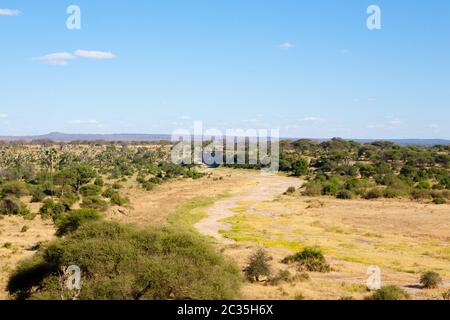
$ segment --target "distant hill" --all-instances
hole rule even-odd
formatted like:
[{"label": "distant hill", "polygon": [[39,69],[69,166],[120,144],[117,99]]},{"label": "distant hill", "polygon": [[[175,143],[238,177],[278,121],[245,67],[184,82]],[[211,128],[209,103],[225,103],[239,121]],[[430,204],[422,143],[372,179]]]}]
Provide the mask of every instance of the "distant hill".
[{"label": "distant hill", "polygon": [[[138,142],[140,141],[145,142],[171,141],[171,135],[167,134],[70,134],[55,132],[43,135],[27,136],[0,136],[0,141],[23,141],[30,142],[34,140],[50,140],[56,142],[88,141],[105,141],[112,142],[110,141],[130,142],[134,141]],[[438,139],[377,139],[380,140],[390,141],[400,145],[419,145],[423,146],[442,145],[450,145],[450,140]],[[348,139],[361,143],[369,143],[378,140],[376,139]],[[327,139],[312,139],[320,142],[329,140]],[[289,140],[297,140],[293,138],[286,138]]]},{"label": "distant hill", "polygon": [[116,141],[127,142],[136,141],[153,142],[165,140],[170,140],[172,136],[161,134],[162,135],[154,134],[70,134],[55,132],[43,135],[29,136],[0,136],[0,141],[25,141],[29,142],[35,140],[49,140],[57,142],[85,141]]}]

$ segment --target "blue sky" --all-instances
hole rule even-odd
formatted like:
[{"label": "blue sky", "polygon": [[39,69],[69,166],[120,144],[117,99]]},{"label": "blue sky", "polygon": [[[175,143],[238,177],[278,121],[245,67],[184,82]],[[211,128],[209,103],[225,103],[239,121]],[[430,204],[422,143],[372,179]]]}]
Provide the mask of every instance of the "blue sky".
[{"label": "blue sky", "polygon": [[[0,135],[17,135],[40,134],[56,131],[74,133],[169,133],[178,128],[189,128],[195,120],[202,120],[206,128],[278,128],[283,136],[365,138],[450,138],[450,4],[448,0],[373,1],[357,0],[117,0],[24,1],[0,1]],[[367,7],[372,4],[379,5],[382,15],[382,30],[370,30],[366,27]],[[67,7],[73,3],[81,8],[81,30],[66,29]]]}]

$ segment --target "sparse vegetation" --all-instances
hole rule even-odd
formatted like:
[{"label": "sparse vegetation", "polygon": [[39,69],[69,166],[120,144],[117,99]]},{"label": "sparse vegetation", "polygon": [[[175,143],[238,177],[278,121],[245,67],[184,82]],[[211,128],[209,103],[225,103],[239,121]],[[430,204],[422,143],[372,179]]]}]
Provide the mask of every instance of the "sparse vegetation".
[{"label": "sparse vegetation", "polygon": [[365,299],[370,300],[409,300],[410,298],[409,294],[407,293],[402,289],[397,286],[390,285],[392,286],[385,286],[378,290],[370,296]]},{"label": "sparse vegetation", "polygon": [[440,275],[436,272],[432,271],[428,271],[421,275],[420,282],[423,287],[427,289],[436,288],[442,283],[442,279]]},{"label": "sparse vegetation", "polygon": [[260,248],[254,253],[250,257],[247,265],[244,270],[247,279],[252,282],[259,282],[261,277],[269,277],[271,274],[271,269],[269,263],[272,259],[264,249]]},{"label": "sparse vegetation", "polygon": [[311,247],[307,247],[302,251],[294,255],[285,258],[281,261],[286,264],[290,264],[295,263],[300,271],[321,272],[326,273],[331,271],[331,267],[326,261],[325,257],[320,249]]}]

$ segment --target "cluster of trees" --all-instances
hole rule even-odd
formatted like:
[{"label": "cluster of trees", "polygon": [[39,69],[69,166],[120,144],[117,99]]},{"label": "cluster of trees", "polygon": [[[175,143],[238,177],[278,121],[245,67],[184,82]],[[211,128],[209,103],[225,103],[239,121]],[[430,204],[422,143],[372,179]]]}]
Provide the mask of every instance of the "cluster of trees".
[{"label": "cluster of trees", "polygon": [[70,144],[64,145],[36,145],[2,144],[0,148],[0,214],[13,215],[21,215],[28,218],[34,218],[20,198],[31,195],[31,202],[42,203],[40,213],[43,217],[56,219],[59,214],[70,211],[77,202],[81,208],[105,211],[109,205],[123,206],[129,201],[126,197],[122,197],[119,191],[122,187],[122,183],[134,178],[146,189],[150,191],[155,185],[180,177],[198,179],[204,175],[193,168],[173,164],[169,159],[171,149],[163,145],[157,147],[135,146],[131,147],[119,144],[83,145]]},{"label": "cluster of trees", "polygon": [[[306,186],[305,194],[310,196],[329,195],[344,199],[350,199],[356,197],[371,199],[382,197],[390,198],[403,197],[411,197],[415,199],[429,199],[438,205],[450,200],[450,146],[435,146],[431,147],[413,146],[402,146],[386,141],[379,141],[363,144],[336,138],[328,141],[321,142],[305,139],[294,141],[282,141],[280,145],[280,170],[294,176],[302,176],[307,178],[308,182]],[[259,169],[258,166],[244,165],[229,165],[233,167]]]}]

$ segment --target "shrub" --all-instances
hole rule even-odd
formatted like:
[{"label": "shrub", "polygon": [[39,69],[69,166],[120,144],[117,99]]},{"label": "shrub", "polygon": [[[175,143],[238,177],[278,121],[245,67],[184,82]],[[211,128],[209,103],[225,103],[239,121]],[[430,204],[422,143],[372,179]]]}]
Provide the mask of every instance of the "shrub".
[{"label": "shrub", "polygon": [[114,194],[110,197],[110,202],[115,205],[120,206],[122,206],[128,203],[129,203],[129,199],[126,197],[121,197],[119,193],[118,192]]},{"label": "shrub", "polygon": [[326,182],[324,186],[322,191],[323,195],[329,195],[333,196],[336,195],[339,190],[339,186],[336,182],[332,181],[328,181],[330,182]]},{"label": "shrub", "polygon": [[287,270],[279,270],[277,274],[275,276],[271,277],[268,279],[268,283],[273,286],[279,285],[282,282],[288,282],[292,280],[290,272]]},{"label": "shrub", "polygon": [[114,184],[113,182],[112,188],[118,190],[123,188],[122,184],[118,183],[120,182],[115,182]]},{"label": "shrub", "polygon": [[390,199],[402,197],[404,195],[403,192],[392,187],[387,187],[383,192],[383,197],[386,198]]},{"label": "shrub", "polygon": [[71,187],[67,186],[61,192],[61,196],[60,194],[59,200],[62,204],[68,208],[69,208],[75,204],[79,199],[79,197],[78,195]]},{"label": "shrub", "polygon": [[411,193],[411,197],[416,200],[426,200],[431,199],[431,194],[429,190],[421,189],[414,189]]},{"label": "shrub", "polygon": [[68,212],[58,218],[55,222],[57,228],[57,234],[60,236],[76,231],[83,223],[95,221],[99,220],[100,216],[98,212],[92,209],[79,209],[81,210],[76,210]]},{"label": "shrub", "polygon": [[437,205],[439,205],[446,204],[446,200],[442,197],[437,197],[433,199],[433,203]]},{"label": "shrub", "polygon": [[336,196],[339,199],[353,199],[354,197],[354,195],[351,191],[347,190],[341,190],[343,191],[339,191]]},{"label": "shrub", "polygon": [[11,249],[12,247],[12,243],[11,242],[8,242],[4,243],[3,247],[7,249]]},{"label": "shrub", "polygon": [[450,289],[449,289],[443,293],[442,296],[444,300],[450,300]]},{"label": "shrub", "polygon": [[106,211],[108,207],[108,203],[99,197],[97,196],[89,196],[91,197],[87,197],[83,198],[83,202],[80,205],[81,208],[92,209],[97,210],[101,212]]},{"label": "shrub", "polygon": [[94,184],[95,185],[100,186],[98,187],[103,187],[104,185],[104,180],[100,177],[99,177],[95,179]]},{"label": "shrub", "polygon": [[410,298],[409,294],[402,289],[396,286],[385,286],[380,289],[376,291],[373,295],[366,298],[366,300],[407,300]]},{"label": "shrub", "polygon": [[33,188],[31,192],[32,197],[31,200],[32,203],[35,203],[43,201],[45,199],[46,195],[42,187],[38,186],[37,186]]},{"label": "shrub", "polygon": [[8,196],[6,197],[0,201],[0,215],[21,215],[26,217],[30,217],[30,212],[24,203],[23,203],[17,198],[13,196]]},{"label": "shrub", "polygon": [[270,267],[268,263],[271,259],[271,258],[264,249],[259,249],[253,254],[252,254],[247,265],[244,270],[246,276],[249,281],[254,282],[254,281],[259,282],[261,276],[265,276],[269,277],[271,273]]},{"label": "shrub", "polygon": [[286,194],[291,195],[289,194],[294,194],[296,192],[296,188],[292,186],[291,186],[287,189]]},{"label": "shrub", "polygon": [[83,225],[76,232],[69,235],[64,239],[52,242],[40,251],[30,260],[22,262],[10,278],[7,287],[11,296],[17,299],[45,299],[60,300],[59,271],[62,267],[75,264],[81,268],[83,284],[79,299],[84,300],[217,300],[237,298],[240,282],[240,274],[236,266],[217,254],[204,238],[190,232],[167,228],[153,228],[144,230],[129,226],[108,222],[97,222]]},{"label": "shrub", "polygon": [[93,184],[89,184],[82,186],[80,189],[80,194],[85,197],[94,196],[96,196],[100,194],[101,192],[101,187],[97,185]]},{"label": "shrub", "polygon": [[28,231],[29,230],[29,226],[25,225],[21,228],[21,233],[24,233]]},{"label": "shrub", "polygon": [[370,200],[381,198],[383,196],[383,192],[379,188],[375,188],[368,191],[367,191],[364,197],[365,199]]},{"label": "shrub", "polygon": [[424,189],[427,190],[431,189],[431,187],[428,181],[420,181],[417,186],[416,188],[420,189]]},{"label": "shrub", "polygon": [[3,197],[8,196],[14,196],[18,198],[19,198],[28,194],[29,194],[29,192],[27,186],[24,182],[18,181],[7,181],[2,184],[0,188],[0,192]]},{"label": "shrub", "polygon": [[327,262],[321,250],[317,248],[310,247],[306,247],[304,250],[293,255],[287,257],[282,260],[282,263],[288,264],[292,263],[296,263],[300,271],[321,272],[325,273],[331,271],[331,267]]},{"label": "shrub", "polygon": [[306,184],[306,188],[303,195],[313,197],[320,196],[322,192],[323,187],[322,187],[321,183],[317,182],[310,182]]},{"label": "shrub", "polygon": [[45,200],[42,206],[39,211],[39,213],[43,219],[47,219],[51,218],[54,222],[55,221],[67,210],[63,204],[56,202],[51,199],[47,199],[49,200]]},{"label": "shrub", "polygon": [[442,283],[442,279],[438,273],[436,272],[430,271],[423,273],[420,279],[420,282],[423,287],[428,289],[432,288],[436,288]]}]

